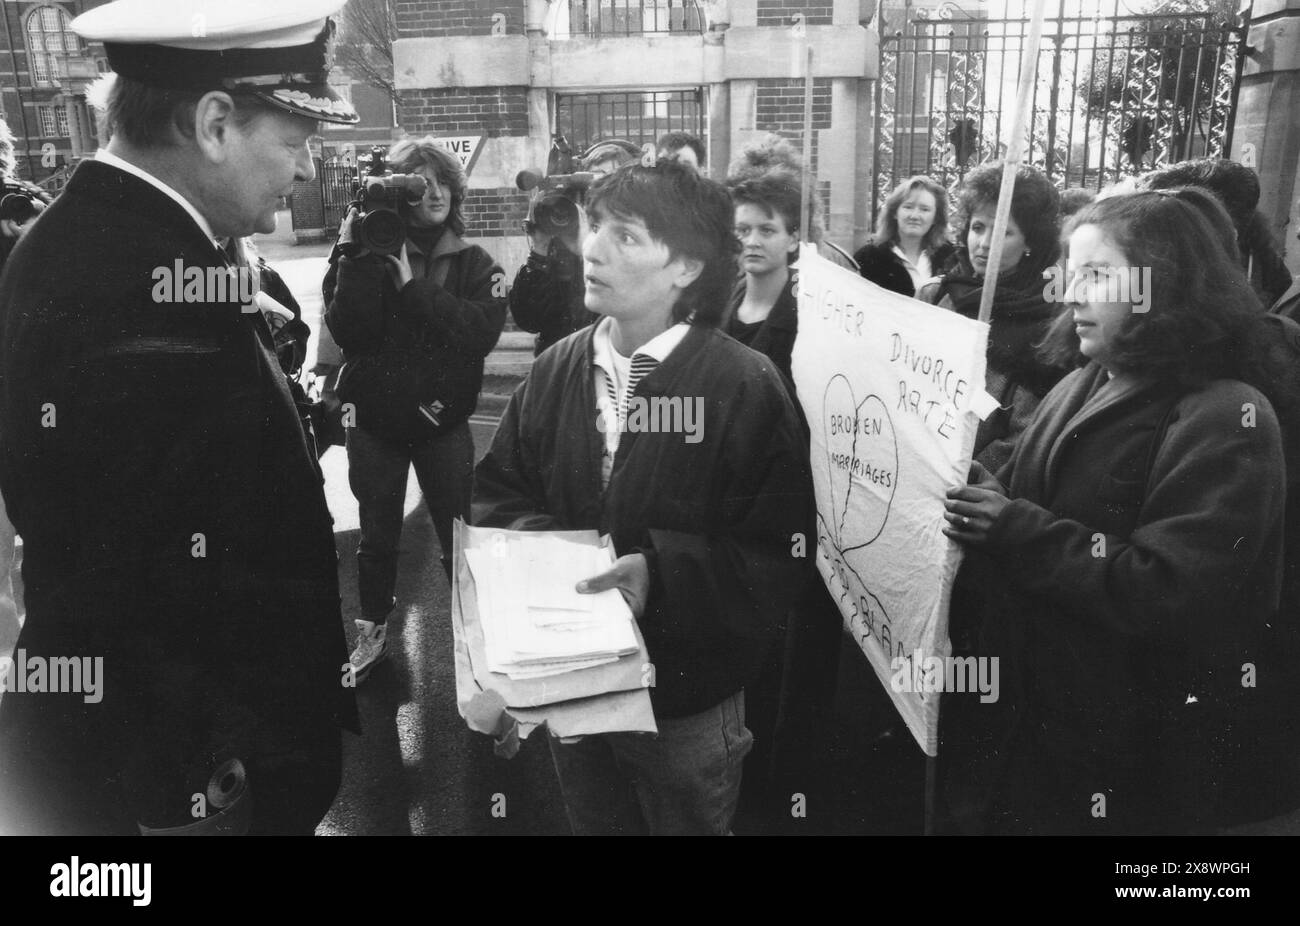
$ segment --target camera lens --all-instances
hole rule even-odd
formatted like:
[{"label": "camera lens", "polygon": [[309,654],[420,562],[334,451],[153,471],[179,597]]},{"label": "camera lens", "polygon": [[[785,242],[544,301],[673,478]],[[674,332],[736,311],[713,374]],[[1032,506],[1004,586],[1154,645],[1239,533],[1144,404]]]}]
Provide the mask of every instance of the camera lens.
[{"label": "camera lens", "polygon": [[0,220],[12,220],[20,222],[25,222],[37,213],[32,197],[24,193],[12,193],[4,196],[0,201]]},{"label": "camera lens", "polygon": [[534,211],[534,217],[539,228],[543,233],[551,235],[564,235],[578,226],[578,206],[571,200],[562,196],[550,196],[538,203]]},{"label": "camera lens", "polygon": [[552,205],[550,212],[550,219],[553,225],[560,229],[567,229],[576,225],[578,220],[578,212],[576,204],[567,199],[560,199]]},{"label": "camera lens", "polygon": [[382,255],[395,254],[399,252],[405,239],[405,223],[397,212],[385,209],[376,209],[366,214],[361,220],[359,240],[362,246],[374,253]]}]

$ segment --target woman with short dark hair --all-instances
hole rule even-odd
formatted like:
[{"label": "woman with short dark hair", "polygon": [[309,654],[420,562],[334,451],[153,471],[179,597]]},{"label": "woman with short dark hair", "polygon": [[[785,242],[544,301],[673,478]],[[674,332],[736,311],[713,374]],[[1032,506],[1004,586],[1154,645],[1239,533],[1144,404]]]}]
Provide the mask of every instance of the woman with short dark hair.
[{"label": "woman with short dark hair", "polygon": [[740,243],[742,274],[731,294],[722,326],[726,332],[751,348],[770,357],[788,379],[791,375],[791,355],[797,328],[797,310],[791,265],[797,257],[800,238],[800,191],[781,174],[770,174],[733,185],[731,194],[735,209],[735,233]]},{"label": "woman with short dark hair", "polygon": [[[805,562],[789,555],[790,536],[812,530],[813,506],[807,447],[789,392],[770,362],[715,329],[736,270],[733,207],[725,188],[674,160],[629,166],[594,183],[587,197],[588,232],[583,242],[587,307],[603,318],[544,351],[513,396],[475,477],[475,524],[519,530],[598,530],[609,535],[618,557],[613,568],[578,585],[581,592],[618,587],[639,623],[655,673],[651,696],[658,736],[612,732],[549,742],[570,823],[576,834],[721,834],[730,831],[751,736],[746,726],[746,690],[755,680],[789,606],[801,588]],[[650,399],[701,408],[698,430],[638,426],[638,412]]]}]

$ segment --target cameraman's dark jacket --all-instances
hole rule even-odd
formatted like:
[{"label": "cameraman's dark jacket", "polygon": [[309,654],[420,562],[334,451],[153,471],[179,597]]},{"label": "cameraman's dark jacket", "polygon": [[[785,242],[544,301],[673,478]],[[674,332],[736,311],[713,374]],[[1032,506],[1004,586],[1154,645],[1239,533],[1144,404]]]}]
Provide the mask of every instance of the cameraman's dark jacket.
[{"label": "cameraman's dark jacket", "polygon": [[[503,289],[504,272],[482,248],[467,244],[449,228],[444,228],[428,260],[407,241],[414,277],[399,293],[383,260],[373,255],[354,260],[334,254],[323,287],[327,307],[325,319],[346,359],[337,390],[341,402],[355,405],[355,424],[373,435],[396,441],[413,441],[432,436],[464,421],[473,413],[481,386],[484,359],[495,345],[505,322],[506,299],[493,293]],[[436,426],[418,411],[420,405],[433,406],[438,422]]]},{"label": "cameraman's dark jacket", "polygon": [[554,343],[594,322],[599,316],[585,309],[585,293],[582,259],[555,240],[547,258],[533,252],[517,274],[509,293],[509,308],[515,322],[522,330],[538,334],[534,355],[539,355]]}]

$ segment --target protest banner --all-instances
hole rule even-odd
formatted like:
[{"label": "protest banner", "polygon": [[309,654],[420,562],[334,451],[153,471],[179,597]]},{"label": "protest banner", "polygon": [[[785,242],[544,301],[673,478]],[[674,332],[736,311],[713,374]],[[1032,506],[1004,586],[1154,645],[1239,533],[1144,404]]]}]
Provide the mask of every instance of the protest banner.
[{"label": "protest banner", "polygon": [[924,752],[936,756],[939,691],[933,689],[933,673],[922,673],[925,658],[949,656],[946,615],[962,549],[943,534],[945,490],[966,483],[980,410],[984,413],[987,325],[883,289],[819,257],[813,247],[803,245],[798,264],[798,334],[791,363],[794,381],[812,433],[810,450],[818,514],[817,565],[854,639],[858,642]]}]

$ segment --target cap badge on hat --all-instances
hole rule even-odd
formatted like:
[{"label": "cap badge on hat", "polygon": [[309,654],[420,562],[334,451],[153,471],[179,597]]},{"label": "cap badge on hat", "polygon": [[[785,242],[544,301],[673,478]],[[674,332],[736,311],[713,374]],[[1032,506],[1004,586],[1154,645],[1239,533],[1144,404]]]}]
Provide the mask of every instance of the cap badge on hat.
[{"label": "cap badge on hat", "polygon": [[70,28],[87,40],[103,42],[110,66],[119,74],[153,86],[198,92],[222,89],[250,94],[287,111],[313,119],[352,125],[360,120],[353,107],[328,84],[333,23],[328,17],[342,8],[344,0],[227,0],[117,0],[82,14],[72,21]]},{"label": "cap badge on hat", "polygon": [[304,91],[280,87],[271,93],[272,98],[290,108],[295,108],[315,113],[321,118],[329,116],[347,117],[347,121],[357,121],[356,113],[348,102],[340,98],[316,97]]}]

